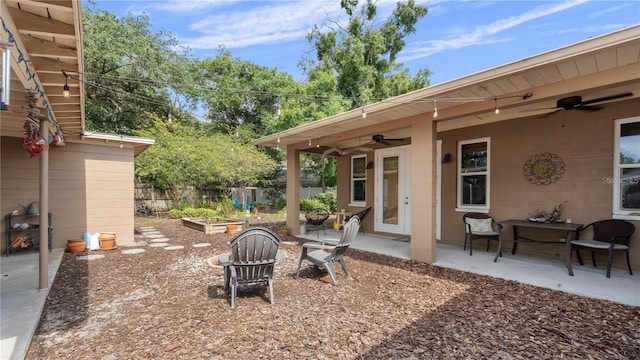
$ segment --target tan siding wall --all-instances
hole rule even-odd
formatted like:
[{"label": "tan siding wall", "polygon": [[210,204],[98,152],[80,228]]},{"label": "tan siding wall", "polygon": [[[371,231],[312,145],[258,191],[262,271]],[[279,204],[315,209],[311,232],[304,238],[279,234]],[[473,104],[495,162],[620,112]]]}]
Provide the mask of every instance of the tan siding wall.
[{"label": "tan siding wall", "polygon": [[[351,207],[348,205],[350,201],[350,164],[352,156],[366,154],[366,159],[365,163],[375,160],[374,152],[355,152],[344,156],[337,157],[337,166],[338,170],[337,175],[337,209],[344,209],[348,212],[354,213],[374,205],[374,197],[375,185],[374,178],[375,172],[373,168],[366,170],[366,207]],[[374,224],[374,215],[372,210],[365,219],[362,225],[365,232],[373,232]]]},{"label": "tan siding wall", "polygon": [[[54,248],[64,248],[67,239],[81,237],[86,229],[91,233],[104,232],[117,232],[117,244],[134,243],[134,166],[132,149],[115,147],[68,143],[65,147],[51,147],[49,154],[49,206],[52,213],[54,230],[53,243]],[[27,204],[32,201],[37,201],[39,196],[39,171],[38,158],[31,158],[21,147],[21,139],[2,137],[1,169],[0,210],[3,215],[17,208],[22,210],[17,204]],[[2,251],[7,247],[3,236]]]},{"label": "tan siding wall", "polygon": [[[574,222],[584,224],[612,217],[612,186],[602,179],[613,175],[613,120],[639,115],[640,100],[625,101],[624,106],[610,106],[596,112],[585,112],[577,111],[559,112],[547,117],[535,117],[489,124],[439,133],[439,139],[443,139],[443,153],[451,153],[452,159],[456,159],[457,141],[483,137],[491,137],[491,195],[490,199],[491,213],[496,219],[524,219],[536,209],[551,211],[558,203],[566,201],[562,209],[562,218],[572,218]],[[456,161],[443,165],[442,192],[442,242],[463,245],[464,231],[461,218],[463,213],[455,211],[456,199]],[[558,182],[544,186],[533,185],[525,180],[522,171],[523,164],[530,156],[544,152],[553,153],[563,158],[567,170]],[[564,248],[559,246],[545,246],[529,244],[518,247],[518,253],[526,253],[560,258],[564,256]],[[631,250],[632,264],[636,269],[640,268],[640,222],[634,221],[637,230],[633,237]],[[626,260],[621,256],[614,259],[614,266],[626,268]],[[548,237],[557,238],[557,234],[548,232]],[[507,241],[506,250],[511,251],[511,243]],[[601,254],[597,259],[605,261],[605,257]],[[507,237],[512,236],[509,228]]]}]

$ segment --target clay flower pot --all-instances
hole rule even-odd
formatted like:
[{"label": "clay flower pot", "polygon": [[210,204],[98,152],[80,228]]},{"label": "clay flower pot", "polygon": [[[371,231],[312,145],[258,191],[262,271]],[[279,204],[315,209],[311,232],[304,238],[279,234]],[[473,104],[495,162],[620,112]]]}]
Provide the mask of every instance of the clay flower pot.
[{"label": "clay flower pot", "polygon": [[116,248],[115,242],[116,238],[116,237],[115,233],[102,233],[99,237],[100,248],[103,250],[112,250]]},{"label": "clay flower pot", "polygon": [[84,251],[86,246],[86,243],[84,239],[69,239],[67,244],[67,248],[70,253],[75,253]]},{"label": "clay flower pot", "polygon": [[227,224],[226,227],[226,232],[229,234],[236,234],[238,231],[238,224]]}]

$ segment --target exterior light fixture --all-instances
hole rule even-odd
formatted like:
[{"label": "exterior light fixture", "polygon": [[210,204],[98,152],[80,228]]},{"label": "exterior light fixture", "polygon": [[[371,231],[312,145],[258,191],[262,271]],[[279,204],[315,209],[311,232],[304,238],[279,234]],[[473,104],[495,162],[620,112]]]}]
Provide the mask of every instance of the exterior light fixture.
[{"label": "exterior light fixture", "polygon": [[500,112],[498,105],[498,99],[496,98],[494,98],[495,105],[494,110],[494,112],[497,116]]},{"label": "exterior light fixture", "polygon": [[434,107],[433,112],[433,118],[437,118],[438,117],[437,100],[433,100]]},{"label": "exterior light fixture", "polygon": [[62,93],[65,98],[69,98],[70,96],[70,88],[68,84],[68,76],[66,72],[64,71],[63,70],[63,74],[65,77],[65,83],[63,87],[63,93]]},{"label": "exterior light fixture", "polygon": [[367,115],[366,111],[364,107],[362,107],[362,117],[364,120],[367,116]]}]

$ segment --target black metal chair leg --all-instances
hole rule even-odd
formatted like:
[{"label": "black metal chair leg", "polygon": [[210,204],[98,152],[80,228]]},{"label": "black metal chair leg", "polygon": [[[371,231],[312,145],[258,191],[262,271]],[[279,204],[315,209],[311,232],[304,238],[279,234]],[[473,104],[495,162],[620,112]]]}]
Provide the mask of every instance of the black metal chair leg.
[{"label": "black metal chair leg", "polygon": [[577,256],[578,261],[580,265],[584,265],[580,252],[576,247],[575,251]]},{"label": "black metal chair leg", "polygon": [[591,251],[591,252],[593,267],[597,267],[596,266],[595,254],[594,251]]},{"label": "black metal chair leg", "polygon": [[629,256],[629,252],[627,249],[626,253],[626,257],[629,271],[630,275],[633,275],[632,270],[630,265]]},{"label": "black metal chair leg", "polygon": [[612,249],[609,249],[608,254],[607,271],[607,278],[610,278],[611,266],[612,265],[613,251]]}]

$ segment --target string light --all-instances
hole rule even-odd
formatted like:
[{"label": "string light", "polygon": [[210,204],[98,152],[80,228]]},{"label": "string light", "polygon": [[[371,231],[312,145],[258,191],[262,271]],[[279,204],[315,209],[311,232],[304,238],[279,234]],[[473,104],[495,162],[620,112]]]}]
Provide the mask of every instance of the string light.
[{"label": "string light", "polygon": [[438,117],[437,100],[433,100],[434,107],[433,112],[433,118],[437,118]]},{"label": "string light", "polygon": [[276,99],[276,103],[274,105],[275,109],[275,113],[276,117],[278,117],[280,116],[282,111],[282,107],[280,103],[280,95],[277,95]]},{"label": "string light", "polygon": [[123,137],[121,134],[121,137],[119,147],[122,148],[123,148]]},{"label": "string light", "polygon": [[320,147],[319,143],[319,139],[316,139],[316,148],[319,148]]},{"label": "string light", "polygon": [[69,98],[70,96],[70,88],[68,84],[68,77],[67,73],[63,70],[63,74],[65,77],[65,83],[63,87],[63,95],[65,98]]},{"label": "string light", "polygon": [[498,105],[498,99],[496,98],[494,98],[495,104],[494,112],[497,116],[500,112]]},{"label": "string light", "polygon": [[362,107],[362,117],[364,120],[367,116],[367,115],[366,111],[364,107]]},{"label": "string light", "polygon": [[310,135],[308,141],[308,146],[312,146],[312,141]]}]

